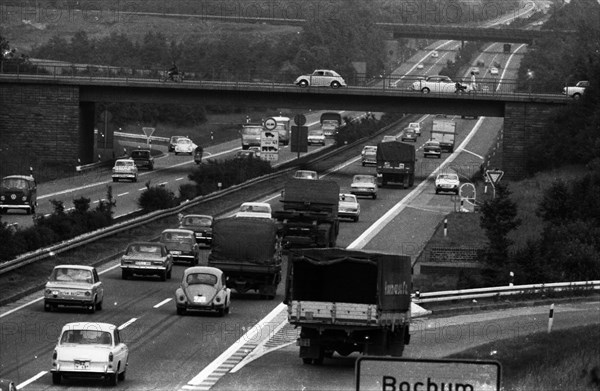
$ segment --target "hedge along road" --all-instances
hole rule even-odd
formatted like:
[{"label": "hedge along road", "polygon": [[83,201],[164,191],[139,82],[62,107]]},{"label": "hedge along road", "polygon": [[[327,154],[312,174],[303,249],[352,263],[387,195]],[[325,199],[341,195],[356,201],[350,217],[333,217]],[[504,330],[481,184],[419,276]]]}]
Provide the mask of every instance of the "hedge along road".
[{"label": "hedge along road", "polygon": [[[115,217],[127,214],[138,209],[137,203],[140,193],[145,190],[145,183],[149,182],[153,185],[163,184],[172,191],[177,194],[180,184],[189,183],[187,176],[195,166],[193,159],[190,155],[176,155],[167,153],[165,146],[152,146],[161,150],[165,154],[155,159],[155,167],[153,171],[140,170],[138,182],[134,183],[124,181],[116,183],[112,182],[110,169],[102,169],[95,171],[77,174],[71,177],[38,185],[38,207],[36,212],[47,215],[53,211],[50,200],[62,201],[67,210],[71,209],[73,200],[81,197],[90,198],[93,209],[101,199],[105,199],[108,186],[112,186],[113,196],[117,203],[115,210]],[[206,148],[204,159],[224,159],[229,158],[237,151],[241,149],[240,140],[236,139],[228,142]],[[11,210],[9,214],[3,215],[2,220],[10,224],[16,223],[21,227],[27,227],[33,225],[32,215],[26,215],[24,211]],[[289,146],[281,145],[279,163],[295,159],[298,154],[289,152]],[[319,118],[321,111],[307,113],[308,125],[312,128],[320,126]],[[365,113],[340,111],[341,115],[358,116]],[[324,148],[320,146],[309,146],[309,152]],[[331,143],[329,139],[327,146]]]}]

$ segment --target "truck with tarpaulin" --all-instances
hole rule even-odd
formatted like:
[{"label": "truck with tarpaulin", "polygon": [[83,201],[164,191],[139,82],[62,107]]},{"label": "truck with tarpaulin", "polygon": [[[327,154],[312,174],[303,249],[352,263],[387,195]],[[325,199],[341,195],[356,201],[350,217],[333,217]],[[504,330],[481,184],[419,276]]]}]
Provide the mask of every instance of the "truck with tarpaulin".
[{"label": "truck with tarpaulin", "polygon": [[377,144],[376,161],[376,172],[379,186],[387,186],[390,182],[397,183],[401,183],[405,189],[414,185],[416,155],[414,145],[410,145],[399,141],[388,141]]},{"label": "truck with tarpaulin", "polygon": [[321,129],[326,137],[334,137],[342,126],[343,120],[341,114],[334,112],[324,112],[320,117]]},{"label": "truck with tarpaulin", "polygon": [[441,151],[452,153],[454,150],[456,129],[456,122],[451,120],[434,119],[433,122],[430,139],[434,140],[439,142]]},{"label": "truck with tarpaulin", "polygon": [[409,344],[410,336],[412,274],[410,256],[336,248],[332,249],[292,249],[289,254],[284,302],[287,306],[289,324],[302,328],[297,342],[300,357],[305,364],[322,364],[325,358],[333,357],[334,353],[344,356],[357,352],[368,355],[402,357],[405,344]]},{"label": "truck with tarpaulin", "polygon": [[338,211],[340,187],[335,181],[326,180],[298,179],[291,179],[285,184],[280,201],[283,205],[283,210],[276,210],[272,213],[279,225],[279,234],[282,238],[282,242],[285,247],[334,247],[339,233],[339,224]]},{"label": "truck with tarpaulin", "polygon": [[231,217],[215,220],[213,228],[212,248],[208,258],[208,266],[216,267],[224,272],[227,279],[227,286],[242,294],[246,293],[251,290],[258,292],[264,298],[271,299],[275,297],[277,287],[281,279],[281,268],[282,262],[281,245],[277,235],[277,227],[275,221],[271,219],[248,217]]}]

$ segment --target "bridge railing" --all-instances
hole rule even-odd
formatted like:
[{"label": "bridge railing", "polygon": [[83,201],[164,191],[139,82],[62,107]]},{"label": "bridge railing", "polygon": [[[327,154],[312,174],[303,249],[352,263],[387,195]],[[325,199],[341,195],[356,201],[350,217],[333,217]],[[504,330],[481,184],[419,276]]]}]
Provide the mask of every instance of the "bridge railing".
[{"label": "bridge railing", "polygon": [[[141,81],[159,81],[164,80],[165,69],[104,66],[85,64],[68,64],[49,61],[39,61],[33,64],[25,64],[0,67],[0,75],[13,75],[17,77],[34,76],[42,78],[63,79],[94,80],[111,79],[128,82]],[[476,77],[476,88],[472,90],[470,79],[458,79],[450,83],[434,84],[427,92],[434,95],[446,94],[455,92],[455,81],[467,86],[468,96],[476,97],[480,94],[491,95],[533,95],[546,94],[555,96],[562,95],[562,89],[548,89],[547,84],[540,81],[532,80],[523,83],[513,79],[506,79],[499,76],[487,74],[481,77]],[[298,75],[287,73],[268,74],[252,73],[244,75],[235,74],[213,69],[201,72],[182,69],[185,75],[184,83],[205,83],[222,82],[236,84],[244,84],[251,83],[259,85],[263,88],[271,86],[278,87],[292,85]],[[345,79],[349,88],[368,88],[373,91],[379,89],[388,92],[395,91],[399,93],[416,92],[422,93],[422,89],[417,85],[425,76],[395,74],[377,78],[368,78],[364,75],[357,74]]]}]

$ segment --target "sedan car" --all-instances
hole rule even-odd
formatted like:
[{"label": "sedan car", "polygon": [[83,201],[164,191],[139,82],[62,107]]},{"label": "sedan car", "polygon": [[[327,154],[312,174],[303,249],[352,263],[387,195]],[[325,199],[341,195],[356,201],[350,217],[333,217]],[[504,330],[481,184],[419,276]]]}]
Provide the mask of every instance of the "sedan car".
[{"label": "sedan car", "polygon": [[352,194],[341,193],[339,194],[338,215],[341,218],[349,218],[356,222],[359,220],[360,212],[360,206],[356,196]]},{"label": "sedan car", "polygon": [[[415,91],[419,91],[423,93],[455,93],[457,88],[455,82],[447,76],[439,75],[430,76],[423,80],[417,80],[408,88]],[[465,92],[469,92],[469,85],[463,85]]]},{"label": "sedan car", "polygon": [[376,177],[372,175],[361,175],[354,175],[351,186],[351,194],[358,196],[367,196],[376,199],[377,197],[377,190],[378,190]]},{"label": "sedan car", "polygon": [[431,53],[431,57],[436,58],[440,57],[439,56],[439,55],[438,51],[432,51]]},{"label": "sedan car", "polygon": [[441,173],[436,176],[435,184],[436,194],[438,194],[441,192],[452,192],[458,195],[459,192],[460,182],[458,175],[453,173]]},{"label": "sedan car", "polygon": [[183,136],[171,136],[168,147],[168,152],[172,152],[175,150],[175,146],[180,138],[187,138]]},{"label": "sedan car", "polygon": [[75,265],[57,265],[52,271],[44,290],[44,311],[50,311],[60,306],[74,306],[86,308],[89,312],[93,313],[97,310],[101,310],[104,296],[104,287],[95,268],[91,266]]},{"label": "sedan car", "polygon": [[363,167],[367,164],[376,164],[376,160],[377,146],[364,146],[362,151],[361,152],[361,161]]},{"label": "sedan car", "polygon": [[313,130],[309,130],[307,139],[308,145],[319,144],[325,146],[326,142],[326,137],[322,129],[315,129]]},{"label": "sedan car", "polygon": [[128,158],[126,159],[118,159],[116,160],[112,170],[112,178],[113,182],[117,182],[122,179],[130,180],[137,183],[138,175],[138,169],[133,159]]},{"label": "sedan car", "polygon": [[121,339],[118,327],[112,324],[97,322],[77,322],[67,324],[63,326],[59,339],[52,356],[52,382],[56,385],[61,383],[63,377],[95,377],[104,378],[109,385],[116,386],[118,382],[125,380],[128,363],[129,353],[128,347]]},{"label": "sedan car", "polygon": [[478,75],[480,74],[480,70],[479,67],[471,67],[469,71],[469,73],[475,73],[473,74]]},{"label": "sedan car", "polygon": [[173,263],[173,259],[165,244],[157,242],[135,242],[129,244],[124,254],[121,259],[121,263],[122,279],[127,280],[135,274],[142,275],[159,275],[163,281],[171,278]]},{"label": "sedan car", "polygon": [[490,74],[493,75],[498,75],[499,73],[499,72],[498,68],[494,67],[493,67],[491,68],[490,69]]},{"label": "sedan car", "polygon": [[412,122],[408,124],[408,128],[412,128],[418,137],[419,136],[421,135],[421,127],[419,122]]},{"label": "sedan car", "polygon": [[181,220],[179,227],[180,229],[193,230],[197,244],[204,244],[210,246],[212,243],[213,234],[212,236],[213,226],[214,220],[212,216],[208,215],[195,214],[191,214],[183,217]]},{"label": "sedan car", "polygon": [[384,135],[381,141],[382,142],[386,142],[397,141],[397,137],[392,135]]},{"label": "sedan car", "polygon": [[190,139],[186,138],[179,138],[176,143],[174,149],[175,155],[178,155],[180,153],[186,153],[192,156],[194,152],[196,147],[197,147]]},{"label": "sedan car", "polygon": [[254,150],[247,149],[249,150],[241,150],[236,152],[234,156],[234,160],[241,160],[257,158],[259,157],[258,153]]},{"label": "sedan car", "polygon": [[239,211],[235,215],[235,217],[245,217],[268,218],[272,218],[272,214],[271,205],[267,203],[259,202],[244,202],[240,207]]},{"label": "sedan car", "polygon": [[173,261],[181,261],[188,262],[194,266],[198,264],[200,259],[200,254],[194,231],[187,229],[164,229],[160,236],[160,242],[166,246],[170,255],[172,255]]},{"label": "sedan car", "polygon": [[423,148],[424,152],[424,157],[433,156],[439,158],[441,158],[441,149],[439,141],[435,140],[430,140],[425,143]]},{"label": "sedan car", "polygon": [[293,177],[297,179],[304,179],[317,180],[318,178],[318,174],[316,171],[308,170],[298,170],[294,173]]},{"label": "sedan car", "polygon": [[229,288],[226,287],[224,274],[219,268],[199,266],[189,268],[184,271],[182,281],[179,288],[175,292],[177,314],[185,315],[188,310],[210,311],[216,311],[220,316],[229,313],[231,292]]},{"label": "sedan car", "polygon": [[154,159],[151,154],[152,151],[145,149],[132,150],[130,157],[134,160],[136,166],[140,169],[144,168],[150,170],[154,170]]},{"label": "sedan car", "polygon": [[315,70],[312,74],[299,76],[294,82],[294,84],[303,87],[315,86],[317,87],[322,86],[334,88],[344,87],[347,86],[343,78],[336,72],[332,70],[326,70],[318,69],[320,70]]},{"label": "sedan car", "polygon": [[402,142],[403,141],[411,141],[416,143],[417,139],[417,137],[416,133],[413,128],[406,127],[402,132],[400,137]]}]

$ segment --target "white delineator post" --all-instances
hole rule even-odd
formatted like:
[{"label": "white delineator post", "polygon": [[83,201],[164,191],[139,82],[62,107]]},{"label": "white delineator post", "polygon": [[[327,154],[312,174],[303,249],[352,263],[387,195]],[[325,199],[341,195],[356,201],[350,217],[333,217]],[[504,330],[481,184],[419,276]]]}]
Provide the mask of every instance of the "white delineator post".
[{"label": "white delineator post", "polygon": [[547,332],[550,333],[552,328],[553,322],[554,304],[551,304],[549,312],[548,327]]},{"label": "white delineator post", "polygon": [[444,219],[444,237],[447,237],[447,219]]}]

